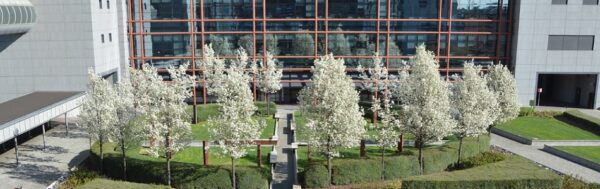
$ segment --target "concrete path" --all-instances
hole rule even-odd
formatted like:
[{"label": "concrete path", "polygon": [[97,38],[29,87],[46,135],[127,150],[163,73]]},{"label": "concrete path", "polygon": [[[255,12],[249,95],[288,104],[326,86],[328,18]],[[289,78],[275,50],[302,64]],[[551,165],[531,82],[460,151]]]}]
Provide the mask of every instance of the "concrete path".
[{"label": "concrete path", "polygon": [[291,135],[290,126],[292,123],[287,120],[287,114],[292,113],[297,109],[297,106],[283,105],[278,105],[278,113],[282,119],[280,119],[277,130],[278,139],[279,139],[275,149],[277,153],[277,162],[274,167],[273,172],[273,181],[271,185],[273,189],[291,189],[295,181],[295,170],[296,168],[294,162],[295,155],[292,148],[290,148],[293,141],[293,139]]},{"label": "concrete path", "polygon": [[69,136],[66,136],[64,123],[47,131],[46,134],[46,150],[42,151],[43,145],[42,135],[33,138],[26,142],[19,145],[19,159],[20,165],[16,167],[15,153],[14,149],[7,151],[0,155],[0,178],[1,188],[12,188],[21,187],[25,189],[32,189],[44,188],[68,172],[68,169],[81,163],[89,154],[89,144],[88,135],[81,128],[76,128],[72,121],[69,127]]},{"label": "concrete path", "polygon": [[511,152],[529,159],[547,167],[554,170],[567,175],[572,175],[582,179],[588,182],[600,183],[600,172],[598,172],[570,161],[566,160],[543,151],[541,151],[541,147],[526,145],[519,143],[495,134],[491,134],[491,145],[499,147]]}]

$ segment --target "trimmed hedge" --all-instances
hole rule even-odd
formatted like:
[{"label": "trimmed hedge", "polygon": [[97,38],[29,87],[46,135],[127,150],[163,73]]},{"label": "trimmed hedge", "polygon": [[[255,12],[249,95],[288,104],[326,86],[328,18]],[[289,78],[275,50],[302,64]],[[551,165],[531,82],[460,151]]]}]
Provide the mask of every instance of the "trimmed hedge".
[{"label": "trimmed hedge", "polygon": [[507,188],[530,189],[560,189],[562,184],[562,178],[551,171],[539,167],[535,164],[523,158],[515,156],[512,156],[506,160],[469,169],[450,172],[446,172],[413,177],[406,179],[402,182],[402,189],[465,189],[474,188],[503,189]]},{"label": "trimmed hedge", "polygon": [[[333,164],[333,174],[332,183],[335,185],[344,185],[369,182],[378,181],[381,179],[381,161],[379,157],[374,157],[366,159],[334,159]],[[445,170],[452,164],[456,162],[457,154],[458,141],[453,141],[441,146],[434,146],[424,149],[424,154],[425,174],[440,172]],[[384,178],[387,180],[402,178],[419,174],[418,157],[417,152],[408,151],[402,155],[388,157],[384,158],[385,164],[385,173]],[[308,188],[315,188],[328,186],[327,179],[327,170],[323,162],[315,162],[307,167],[304,173],[304,186]],[[478,138],[466,138],[463,144],[463,158],[467,158],[489,150],[489,137],[485,136]],[[317,182],[315,181],[325,181],[323,182]]]},{"label": "trimmed hedge", "polygon": [[[172,183],[175,188],[198,188],[202,189],[217,188],[231,188],[231,174],[230,169],[225,166],[203,166],[196,164],[172,161],[171,165]],[[163,184],[167,184],[166,168],[166,164],[165,160],[148,157],[144,159],[132,158],[127,158],[127,181],[140,183]],[[268,187],[268,180],[270,176],[268,170],[255,167],[236,166],[236,179],[238,183],[238,188],[243,189],[265,188]],[[109,146],[105,148],[103,175],[115,179],[122,179],[122,162],[121,155]],[[89,168],[95,170],[99,170],[99,146],[94,144],[91,152],[85,164]]]},{"label": "trimmed hedge", "polygon": [[265,102],[260,101],[256,101],[255,104],[257,107],[256,115],[268,115],[267,113],[268,111],[266,110],[269,110],[269,115],[273,115],[276,113],[277,105],[273,102],[269,102],[270,106],[268,107],[267,108],[267,103]]},{"label": "trimmed hedge", "polygon": [[563,115],[580,124],[581,127],[585,129],[597,134],[600,134],[600,119],[588,115],[580,111],[576,110],[567,110],[569,111],[565,111]]}]

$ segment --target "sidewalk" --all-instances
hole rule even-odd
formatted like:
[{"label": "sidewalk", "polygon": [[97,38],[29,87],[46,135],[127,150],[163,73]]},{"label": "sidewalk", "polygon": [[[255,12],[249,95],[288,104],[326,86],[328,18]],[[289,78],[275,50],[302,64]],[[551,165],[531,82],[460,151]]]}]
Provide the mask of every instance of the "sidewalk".
[{"label": "sidewalk", "polygon": [[549,168],[564,174],[568,175],[572,175],[582,179],[588,182],[600,183],[600,172],[598,172],[570,161],[566,160],[543,151],[541,151],[541,147],[538,147],[527,145],[522,144],[503,137],[495,134],[491,134],[491,145],[497,146],[511,152],[536,162]]},{"label": "sidewalk", "polygon": [[293,162],[294,154],[292,149],[290,149],[293,138],[288,137],[291,132],[287,118],[287,114],[295,111],[295,106],[289,106],[281,105],[278,108],[277,114],[281,115],[282,119],[281,118],[278,127],[277,134],[279,139],[275,149],[277,153],[277,162],[274,167],[274,172],[272,186],[273,189],[289,189],[293,187],[294,181],[294,174],[295,166]]},{"label": "sidewalk", "polygon": [[69,137],[66,136],[64,123],[61,125],[46,131],[46,151],[42,151],[43,145],[42,135],[33,138],[26,142],[19,145],[19,160],[20,166],[16,167],[15,153],[14,148],[0,155],[0,183],[2,183],[2,188],[11,188],[20,187],[29,189],[32,188],[44,188],[67,172],[69,168],[79,164],[88,156],[89,144],[88,135],[79,128],[75,128],[75,124],[69,124]]}]

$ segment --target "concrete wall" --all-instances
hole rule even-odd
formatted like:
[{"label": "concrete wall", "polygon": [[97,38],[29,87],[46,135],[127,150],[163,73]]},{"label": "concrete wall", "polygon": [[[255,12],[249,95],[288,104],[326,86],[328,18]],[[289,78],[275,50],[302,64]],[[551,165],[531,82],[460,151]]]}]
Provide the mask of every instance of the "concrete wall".
[{"label": "concrete wall", "polygon": [[[111,9],[106,9],[106,0],[103,0],[103,10],[98,9],[98,1],[72,0],[30,0],[36,9],[37,21],[29,32],[24,35],[5,49],[0,52],[0,103],[35,91],[82,91],[86,89],[87,82],[87,69],[94,66],[98,74],[108,74],[119,70],[119,65],[125,61],[121,59],[119,47],[120,41],[125,38],[118,37],[120,33],[118,29],[117,2],[123,3],[117,0],[111,0]],[[105,33],[105,44],[101,43],[99,33]],[[113,43],[109,42],[107,33],[113,33]]]},{"label": "concrete wall", "polygon": [[[595,74],[600,73],[600,32],[600,5],[582,5],[582,0],[569,0],[567,5],[552,5],[550,0],[519,0],[514,2],[518,4],[515,10],[515,26],[513,44],[515,75],[517,81],[519,93],[519,100],[522,105],[528,105],[535,97],[538,74],[543,73],[580,73]],[[548,35],[595,35],[594,51],[548,51]],[[596,97],[595,109],[600,106],[599,101],[600,96],[597,92]]]}]

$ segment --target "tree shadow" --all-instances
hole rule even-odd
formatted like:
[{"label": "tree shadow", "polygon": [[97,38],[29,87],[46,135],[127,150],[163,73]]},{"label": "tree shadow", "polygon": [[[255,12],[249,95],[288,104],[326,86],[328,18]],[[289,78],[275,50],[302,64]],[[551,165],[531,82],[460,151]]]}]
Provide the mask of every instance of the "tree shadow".
[{"label": "tree shadow", "polygon": [[597,126],[584,123],[581,121],[576,120],[568,117],[569,116],[563,115],[557,115],[559,116],[555,116],[554,118],[560,121],[579,128],[595,134],[598,135],[600,135],[600,130]]},{"label": "tree shadow", "polygon": [[26,164],[21,164],[17,167],[15,163],[6,163],[0,162],[0,168],[7,170],[4,174],[8,175],[8,177],[16,179],[25,180],[41,184],[48,184],[57,179],[63,174],[58,168],[51,166],[44,165]]},{"label": "tree shadow", "polygon": [[33,144],[22,144],[24,145],[20,145],[25,149],[22,151],[43,151],[44,153],[55,154],[61,154],[68,153],[68,150],[65,148],[58,146],[52,146],[46,145],[46,146],[45,150],[43,145]]}]

